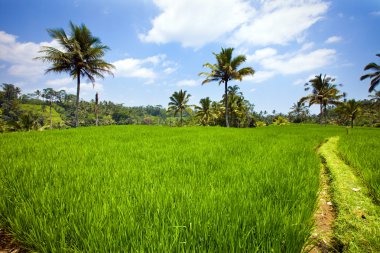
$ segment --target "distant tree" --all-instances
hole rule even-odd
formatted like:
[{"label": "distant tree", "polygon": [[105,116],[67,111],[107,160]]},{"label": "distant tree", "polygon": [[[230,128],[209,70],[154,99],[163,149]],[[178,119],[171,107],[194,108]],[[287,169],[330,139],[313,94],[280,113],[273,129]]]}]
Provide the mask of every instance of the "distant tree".
[{"label": "distant tree", "polygon": [[48,32],[53,39],[57,40],[63,50],[47,46],[43,46],[39,52],[45,55],[35,58],[52,64],[52,66],[46,70],[46,73],[53,72],[67,72],[73,79],[77,79],[76,109],[75,114],[75,126],[78,127],[79,125],[78,115],[79,111],[80,79],[82,77],[87,77],[94,85],[95,77],[104,78],[103,74],[106,73],[113,75],[111,70],[115,67],[102,59],[108,47],[102,44],[99,38],[93,36],[88,28],[83,24],[80,26],[75,25],[70,21],[70,32],[69,37],[63,29],[49,29]]},{"label": "distant tree", "polygon": [[21,113],[19,105],[19,99],[18,99],[21,92],[20,88],[17,87],[12,84],[3,83],[2,87],[2,91],[0,91],[0,106],[2,113],[2,118],[5,123],[13,130],[17,130],[19,127],[18,123],[19,117]]},{"label": "distant tree", "polygon": [[39,99],[41,95],[41,91],[40,90],[36,90],[34,93],[37,99]]},{"label": "distant tree", "polygon": [[209,125],[212,120],[217,117],[215,113],[213,111],[211,107],[212,102],[209,97],[204,98],[200,99],[200,106],[195,106],[196,111],[196,115],[194,115],[198,118],[201,125],[205,126]]},{"label": "distant tree", "polygon": [[335,79],[331,77],[326,77],[326,75],[322,76],[322,74],[316,76],[307,83],[305,85],[305,91],[312,89],[311,94],[301,98],[299,103],[303,103],[307,101],[309,102],[309,107],[314,104],[320,104],[320,125],[323,121],[324,111],[329,103],[335,105],[339,104],[339,100],[345,96],[345,94],[340,94],[340,92],[337,88],[337,85],[334,85]]},{"label": "distant tree", "polygon": [[296,102],[298,103],[294,103],[290,109],[291,110],[289,113],[289,117],[292,118],[294,123],[298,123],[304,121],[309,113],[309,109],[303,104],[305,103]]},{"label": "distant tree", "polygon": [[54,128],[53,127],[52,120],[52,109],[53,99],[54,101],[58,93],[51,88],[46,88],[45,90],[44,88],[41,96],[48,102],[50,110],[50,129]]},{"label": "distant tree", "polygon": [[345,102],[341,103],[336,109],[337,112],[348,118],[349,118],[350,122],[351,128],[353,128],[354,122],[361,110],[361,102],[356,101],[353,99],[352,99]]},{"label": "distant tree", "polygon": [[225,87],[225,91],[224,95],[225,97],[224,101],[225,109],[225,117],[226,127],[229,127],[228,110],[228,82],[232,80],[237,80],[242,81],[243,77],[254,74],[253,68],[249,67],[238,69],[239,66],[246,61],[246,57],[243,55],[239,55],[233,58],[232,55],[234,48],[222,48],[220,54],[213,53],[218,63],[214,64],[207,63],[202,66],[209,68],[212,71],[209,73],[204,71],[198,74],[207,78],[201,83],[204,84],[215,81],[219,82],[219,85],[223,83]]},{"label": "distant tree", "polygon": [[[360,77],[360,80],[364,80],[368,78],[372,79],[371,80],[369,91],[370,92],[372,92],[380,82],[380,66],[373,62],[371,63],[370,63],[364,67],[364,71],[371,70],[375,71],[374,72],[367,74],[364,75]],[[377,57],[380,57],[380,54],[376,54]]]},{"label": "distant tree", "polygon": [[20,115],[20,119],[22,128],[28,131],[29,131],[32,129],[33,129],[37,130],[39,125],[38,126],[38,122],[40,119],[40,115],[35,113],[31,111],[30,111]]},{"label": "distant tree", "polygon": [[170,100],[168,110],[170,112],[174,112],[174,116],[176,116],[178,112],[179,114],[180,112],[180,124],[182,127],[183,123],[183,112],[184,110],[189,111],[190,107],[190,105],[188,105],[189,99],[191,96],[189,93],[188,95],[186,89],[184,92],[182,89],[178,92],[174,92],[170,98],[169,97]]}]

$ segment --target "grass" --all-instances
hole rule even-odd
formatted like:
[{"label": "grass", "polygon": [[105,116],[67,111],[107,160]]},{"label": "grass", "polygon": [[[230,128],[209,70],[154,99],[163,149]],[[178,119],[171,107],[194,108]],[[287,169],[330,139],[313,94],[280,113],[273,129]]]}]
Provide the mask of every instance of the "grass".
[{"label": "grass", "polygon": [[380,152],[380,133],[379,129],[369,128],[359,128],[357,129],[352,129],[348,135],[344,135],[340,138],[338,147],[340,156],[342,157],[344,161],[356,169],[356,172],[370,190],[370,193],[377,202],[380,202]]},{"label": "grass", "polygon": [[27,248],[41,252],[59,252],[72,251],[99,252],[136,251],[173,252],[191,251],[200,252],[300,252],[310,235],[319,184],[320,161],[315,151],[316,146],[325,138],[344,130],[340,128],[313,126],[294,126],[251,129],[199,128],[178,128],[131,126],[112,126],[112,127],[69,129],[71,130],[5,134],[0,136],[0,192],[2,200],[0,204],[0,222]]},{"label": "grass", "polygon": [[[320,151],[321,155],[325,158],[326,165],[330,171],[332,180],[331,185],[333,197],[333,202],[337,210],[337,216],[334,225],[335,249],[339,252],[380,252],[380,207],[374,203],[368,195],[368,190],[358,177],[355,176],[354,170],[343,162],[337,154],[338,142],[339,137],[332,137],[328,142],[321,146]],[[353,189],[361,189],[358,191]]]}]

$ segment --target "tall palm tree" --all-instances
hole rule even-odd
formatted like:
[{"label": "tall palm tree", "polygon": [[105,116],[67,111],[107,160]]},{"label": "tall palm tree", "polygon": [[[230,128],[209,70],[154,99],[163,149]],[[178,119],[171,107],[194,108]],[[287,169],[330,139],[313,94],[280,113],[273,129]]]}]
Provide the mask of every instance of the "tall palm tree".
[{"label": "tall palm tree", "polygon": [[213,111],[211,107],[212,106],[212,102],[209,97],[204,98],[200,99],[200,106],[195,106],[196,111],[197,110],[196,115],[197,119],[198,117],[200,122],[203,126],[205,126],[209,125],[210,121],[216,118],[217,117],[215,113]]},{"label": "tall palm tree", "polygon": [[169,97],[170,100],[168,110],[170,112],[174,112],[174,116],[176,116],[179,111],[180,115],[180,124],[182,127],[183,123],[183,111],[185,110],[189,112],[190,106],[190,105],[186,104],[189,102],[189,98],[192,96],[189,94],[188,95],[186,89],[184,92],[182,89],[178,92],[174,92],[170,98]]},{"label": "tall palm tree", "polygon": [[343,103],[337,107],[337,111],[350,119],[350,123],[352,129],[354,121],[360,112],[361,110],[361,103],[352,99],[345,102]]},{"label": "tall palm tree", "polygon": [[238,70],[239,66],[246,61],[246,57],[243,55],[239,55],[233,58],[232,55],[234,48],[222,48],[220,54],[212,53],[216,56],[217,63],[214,64],[206,63],[203,66],[208,68],[212,71],[209,73],[204,71],[198,74],[207,78],[201,83],[204,84],[215,81],[219,81],[219,85],[223,83],[225,87],[225,96],[224,100],[225,108],[225,115],[226,127],[229,127],[228,110],[228,82],[232,80],[237,80],[242,81],[243,77],[254,74],[253,68],[249,67],[242,68]]},{"label": "tall palm tree", "polygon": [[309,102],[309,107],[314,104],[320,104],[320,124],[322,124],[324,113],[326,110],[328,104],[332,104],[336,105],[340,103],[339,100],[345,96],[345,94],[340,94],[340,92],[337,88],[337,85],[333,84],[335,81],[335,79],[331,77],[327,77],[326,75],[322,76],[322,74],[316,76],[307,83],[305,85],[305,92],[312,88],[312,93],[300,99],[299,103],[303,103],[307,101]]},{"label": "tall palm tree", "polygon": [[94,85],[95,77],[104,78],[103,74],[105,73],[113,75],[111,70],[115,67],[102,59],[105,53],[109,48],[101,43],[100,39],[93,36],[89,29],[83,24],[78,26],[70,22],[70,33],[68,36],[63,29],[48,29],[48,32],[51,37],[59,43],[62,50],[53,47],[43,46],[39,52],[45,55],[35,58],[52,64],[52,66],[46,70],[46,73],[53,72],[61,73],[62,72],[67,72],[73,79],[77,78],[77,95],[76,100],[75,127],[79,126],[78,116],[80,88],[80,81],[81,77],[87,77]]},{"label": "tall palm tree", "polygon": [[[369,78],[371,79],[371,83],[370,85],[369,92],[372,92],[380,82],[380,66],[373,62],[371,63],[370,63],[364,67],[364,71],[371,70],[375,71],[372,73],[366,74],[360,77],[360,80],[363,80]],[[377,57],[380,57],[380,54],[376,54]]]},{"label": "tall palm tree", "polygon": [[43,89],[42,96],[49,104],[50,112],[50,129],[54,128],[53,127],[52,122],[52,103],[56,96],[57,92],[55,91],[51,88],[45,88],[47,89]]}]

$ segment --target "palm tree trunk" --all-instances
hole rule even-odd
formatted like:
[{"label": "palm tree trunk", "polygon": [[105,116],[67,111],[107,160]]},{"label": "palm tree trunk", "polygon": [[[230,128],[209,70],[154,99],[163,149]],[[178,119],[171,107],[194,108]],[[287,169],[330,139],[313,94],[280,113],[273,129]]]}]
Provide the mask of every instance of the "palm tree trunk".
[{"label": "palm tree trunk", "polygon": [[355,118],[351,117],[351,128],[353,128],[354,119]]},{"label": "palm tree trunk", "polygon": [[228,110],[228,91],[227,93],[228,84],[227,86],[228,81],[224,81],[225,85],[225,113],[226,127],[229,127]]},{"label": "palm tree trunk", "polygon": [[52,102],[50,99],[50,129],[52,129]]},{"label": "palm tree trunk", "polygon": [[322,125],[323,121],[322,123],[323,119],[323,105],[321,100],[320,107],[320,125]]},{"label": "palm tree trunk", "polygon": [[80,71],[77,71],[77,88],[76,105],[75,122],[75,127],[78,127],[79,125],[78,115],[79,111],[79,102],[80,86]]},{"label": "palm tree trunk", "polygon": [[98,111],[98,93],[96,93],[95,100],[95,108],[96,120],[95,124],[96,122],[96,126],[98,126],[99,122]]},{"label": "palm tree trunk", "polygon": [[182,110],[180,110],[180,126],[182,127],[183,122],[182,119]]}]

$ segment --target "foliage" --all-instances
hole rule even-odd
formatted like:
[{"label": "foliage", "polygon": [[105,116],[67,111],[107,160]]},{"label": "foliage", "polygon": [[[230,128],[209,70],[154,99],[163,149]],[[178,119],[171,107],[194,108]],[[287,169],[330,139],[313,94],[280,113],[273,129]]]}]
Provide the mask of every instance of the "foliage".
[{"label": "foliage", "polygon": [[17,87],[12,84],[3,83],[2,86],[2,91],[0,91],[0,106],[2,113],[2,120],[6,123],[4,127],[5,131],[15,131],[19,129],[20,129],[20,127],[18,123],[19,119],[19,115],[21,114],[19,105],[19,101],[18,98],[21,92],[21,90]]},{"label": "foliage", "polygon": [[280,125],[280,126],[289,124],[289,120],[288,122],[287,118],[280,116],[276,116],[273,121],[273,125]]},{"label": "foliage", "polygon": [[306,121],[310,113],[308,107],[306,107],[304,103],[296,102],[298,103],[294,103],[290,109],[291,110],[289,113],[289,119],[294,123],[300,123]]},{"label": "foliage", "polygon": [[68,73],[73,79],[77,78],[76,113],[75,126],[79,127],[79,113],[80,77],[87,77],[94,85],[95,81],[95,77],[104,78],[103,73],[112,74],[111,70],[115,67],[113,65],[106,62],[102,59],[104,57],[105,51],[109,49],[108,47],[102,44],[99,38],[93,36],[89,29],[84,24],[78,26],[70,22],[70,32],[69,37],[63,29],[49,29],[48,32],[51,37],[58,42],[62,50],[48,46],[43,46],[39,52],[44,55],[36,58],[53,65],[46,70],[46,73],[53,72],[59,73],[64,72]]},{"label": "foliage", "polygon": [[257,128],[258,127],[268,126],[267,125],[265,122],[261,121],[257,121],[256,124]]},{"label": "foliage", "polygon": [[217,115],[216,111],[213,110],[211,106],[212,104],[212,102],[209,97],[204,98],[200,99],[200,106],[195,106],[196,114],[195,112],[195,117],[198,118],[200,125],[207,126],[213,123],[216,118],[217,120]]},{"label": "foliage", "polygon": [[[322,74],[316,76],[305,84],[305,91],[312,89],[311,94],[301,98],[299,102],[301,104],[308,101],[310,106],[314,104],[320,104],[320,123],[321,125],[324,114],[327,115],[325,112],[328,104],[333,104],[335,105],[339,104],[339,99],[343,98],[346,94],[340,94],[338,88],[337,90],[337,85],[334,85],[335,79],[331,77],[327,77],[325,74],[322,78]],[[327,119],[325,119],[325,123],[327,123]]]},{"label": "foliage", "polygon": [[168,112],[173,112],[175,117],[179,112],[180,116],[180,126],[184,125],[183,124],[183,111],[188,111],[186,112],[191,113],[190,107],[188,104],[189,100],[191,96],[189,93],[188,95],[186,89],[184,92],[182,89],[178,92],[174,92],[170,98],[170,101],[168,105]]},{"label": "foliage", "polygon": [[110,126],[0,135],[0,142],[0,180],[0,223],[8,229],[32,251],[43,252],[67,251],[74,252],[117,252],[121,249],[127,252],[137,251],[146,252],[235,252],[300,252],[310,233],[319,184],[320,160],[313,149],[328,136],[336,135],[341,128],[312,126],[290,126],[277,128],[236,129],[214,128],[177,128],[133,126]]},{"label": "foliage", "polygon": [[237,68],[246,61],[246,57],[243,55],[239,55],[233,58],[232,55],[234,48],[222,48],[220,54],[213,53],[216,59],[217,63],[213,64],[207,63],[202,66],[209,68],[212,71],[209,73],[204,71],[198,74],[206,77],[206,79],[201,83],[204,84],[211,82],[216,81],[220,84],[219,85],[223,83],[225,87],[224,100],[225,112],[225,116],[226,126],[229,127],[229,123],[228,90],[228,82],[233,80],[237,80],[242,81],[243,77],[254,74],[254,70],[250,67],[246,67],[239,69]]},{"label": "foliage", "polygon": [[[370,63],[364,67],[364,71],[370,70],[374,71],[374,72],[361,76],[360,80],[364,80],[368,78],[372,80],[371,81],[369,91],[370,92],[374,91],[374,90],[380,82],[380,66],[373,62],[371,63]],[[380,57],[380,54],[376,54],[377,57]]]},{"label": "foliage", "polygon": [[357,117],[361,111],[361,103],[356,101],[353,99],[349,100],[349,101],[341,103],[335,110],[350,121],[351,128],[353,128],[354,124],[354,121]]}]

